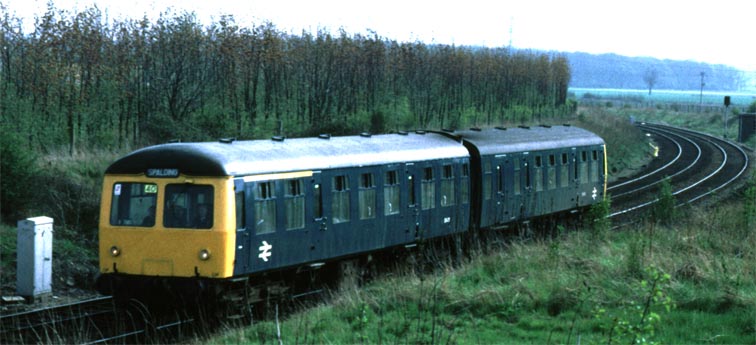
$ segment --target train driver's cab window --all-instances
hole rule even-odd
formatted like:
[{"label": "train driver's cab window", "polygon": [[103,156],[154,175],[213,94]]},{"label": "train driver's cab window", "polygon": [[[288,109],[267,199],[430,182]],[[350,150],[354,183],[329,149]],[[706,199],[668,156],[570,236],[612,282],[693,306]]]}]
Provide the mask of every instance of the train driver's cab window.
[{"label": "train driver's cab window", "polygon": [[130,183],[117,183],[113,185],[110,219],[110,224],[116,226],[130,226],[151,227],[155,225],[155,218],[156,204],[158,193],[158,188],[156,184],[146,183]]},{"label": "train driver's cab window", "polygon": [[254,218],[255,233],[258,234],[274,233],[276,229],[276,209],[275,186],[275,181],[265,181],[256,183],[254,194],[254,211],[255,213]]},{"label": "train driver's cab window", "polygon": [[350,206],[349,191],[348,176],[344,175],[337,176],[334,176],[332,180],[332,207],[333,223],[335,224],[347,222],[350,220]]},{"label": "train driver's cab window", "polygon": [[210,229],[213,224],[213,187],[209,185],[179,184],[170,184],[166,186],[163,223],[165,227],[174,228],[183,228]]},{"label": "train driver's cab window", "polygon": [[395,170],[385,172],[384,200],[384,206],[385,214],[388,215],[398,214],[400,211],[400,188],[398,174],[399,173]]}]

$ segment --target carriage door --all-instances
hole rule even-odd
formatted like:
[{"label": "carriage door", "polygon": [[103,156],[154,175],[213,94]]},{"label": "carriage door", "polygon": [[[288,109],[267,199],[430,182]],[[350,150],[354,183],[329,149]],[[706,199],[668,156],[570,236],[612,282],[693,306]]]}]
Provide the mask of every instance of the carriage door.
[{"label": "carriage door", "polygon": [[410,218],[407,224],[408,224],[406,241],[411,241],[419,239],[421,235],[421,230],[423,227],[421,215],[421,207],[419,203],[420,199],[420,181],[418,177],[421,176],[422,171],[417,171],[422,169],[413,163],[407,163],[405,168],[407,188],[405,189],[406,193],[406,200],[408,200],[408,211],[407,213]]},{"label": "carriage door", "polygon": [[326,241],[324,237],[327,235],[329,229],[328,219],[324,214],[324,195],[325,191],[322,182],[322,177],[320,172],[314,172],[308,190],[307,198],[312,201],[312,207],[307,207],[306,218],[308,222],[306,227],[310,242],[309,249],[312,253],[311,260],[320,260],[324,255],[325,248],[323,245]]},{"label": "carriage door", "polygon": [[508,166],[506,163],[507,155],[496,155],[494,161],[493,175],[494,191],[493,195],[494,197],[495,219],[496,224],[501,224],[505,223],[509,220],[506,201],[506,191],[505,184],[508,175],[506,171]]},{"label": "carriage door", "polygon": [[522,216],[523,194],[524,189],[523,178],[523,158],[517,155],[514,155],[509,157],[505,165],[506,167],[505,172],[510,178],[511,182],[504,187],[507,191],[506,196],[506,208],[505,212],[509,221],[513,221],[517,220]]},{"label": "carriage door", "polygon": [[438,213],[437,208],[437,185],[438,176],[437,169],[431,164],[419,167],[420,181],[415,181],[420,183],[420,194],[419,200],[421,223],[419,238],[429,238],[439,232],[438,226],[441,222],[435,217]]},{"label": "carriage door", "polygon": [[531,207],[532,207],[531,203],[534,198],[533,187],[534,183],[533,178],[532,166],[529,153],[525,152],[522,157],[520,170],[521,178],[521,183],[523,188],[521,196],[518,214],[520,219],[525,219],[531,216],[532,211]]},{"label": "carriage door", "polygon": [[442,234],[452,234],[457,227],[456,225],[459,220],[459,210],[455,186],[457,183],[456,179],[458,172],[455,175],[455,166],[450,162],[446,162],[441,166],[438,186],[439,202],[438,215],[437,219],[441,221],[438,230],[432,229],[438,231]]},{"label": "carriage door", "polygon": [[385,214],[384,243],[388,246],[399,244],[404,242],[407,237],[404,230],[407,224],[414,224],[414,221],[407,220],[410,215],[414,217],[414,214],[410,213],[408,209],[402,207],[402,202],[407,203],[407,195],[402,198],[401,194],[403,189],[401,183],[404,176],[400,174],[401,170],[401,166],[388,166],[383,173],[383,213]]},{"label": "carriage door", "polygon": [[236,231],[235,254],[235,261],[234,274],[242,274],[250,270],[250,266],[251,234],[252,228],[247,226],[246,220],[250,219],[246,208],[248,197],[243,179],[239,178],[234,180],[235,204]]}]

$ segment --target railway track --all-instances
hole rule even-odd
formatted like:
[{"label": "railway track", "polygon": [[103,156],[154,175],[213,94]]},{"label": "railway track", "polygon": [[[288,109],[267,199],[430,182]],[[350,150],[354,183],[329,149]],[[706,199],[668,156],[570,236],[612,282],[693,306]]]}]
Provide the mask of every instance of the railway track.
[{"label": "railway track", "polygon": [[105,296],[71,303],[0,316],[0,344],[73,343],[89,344],[112,343],[135,343],[158,340],[165,340],[169,342],[176,339],[177,334],[192,334],[191,325],[195,320],[183,313],[153,315],[147,307],[135,301],[124,307],[116,307],[111,297]]},{"label": "railway track", "polygon": [[659,146],[660,155],[645,172],[626,180],[616,182],[608,187],[608,193],[612,195],[612,212],[610,216],[622,223],[628,222],[639,214],[646,211],[658,200],[660,183],[665,179],[669,179],[678,206],[688,205],[719,192],[731,185],[747,171],[749,164],[749,154],[735,143],[691,130],[656,124],[645,123],[638,126],[656,141]]}]

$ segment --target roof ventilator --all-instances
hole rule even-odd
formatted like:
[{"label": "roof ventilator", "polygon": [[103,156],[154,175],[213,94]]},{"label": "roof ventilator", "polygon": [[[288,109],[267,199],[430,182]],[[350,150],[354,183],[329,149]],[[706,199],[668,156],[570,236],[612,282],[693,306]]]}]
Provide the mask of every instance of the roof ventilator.
[{"label": "roof ventilator", "polygon": [[319,137],[317,138],[322,139],[328,140],[332,137],[331,136],[330,134],[323,133],[325,134],[321,134],[317,136]]},{"label": "roof ventilator", "polygon": [[235,137],[230,137],[232,138],[220,138],[219,141],[221,143],[229,144],[233,143],[236,139]]},{"label": "roof ventilator", "polygon": [[279,142],[283,142],[285,139],[285,137],[284,136],[280,136],[276,135],[278,136],[273,136],[271,139],[271,140]]},{"label": "roof ventilator", "polygon": [[518,128],[526,129],[530,129],[530,128],[529,126],[521,125],[517,127],[520,127]]},{"label": "roof ventilator", "polygon": [[495,129],[505,131],[507,130],[507,127],[506,127],[499,126],[495,127]]},{"label": "roof ventilator", "polygon": [[372,137],[372,134],[368,132],[361,132],[360,135],[362,137],[368,138]]}]

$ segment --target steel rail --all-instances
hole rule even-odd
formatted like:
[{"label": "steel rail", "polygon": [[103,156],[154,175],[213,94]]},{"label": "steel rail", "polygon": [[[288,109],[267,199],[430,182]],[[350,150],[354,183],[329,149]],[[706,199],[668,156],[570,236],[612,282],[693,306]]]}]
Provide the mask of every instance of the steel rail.
[{"label": "steel rail", "polygon": [[[702,156],[702,150],[700,146],[689,138],[686,138],[678,134],[674,134],[679,138],[688,142],[696,148],[697,154],[695,159],[686,167],[668,176],[670,178],[678,176],[686,172],[695,166],[700,160]],[[658,179],[653,182],[642,186],[638,188],[615,195],[611,197],[616,198],[626,195],[638,192],[652,187],[662,182],[662,179]],[[663,169],[668,167],[673,163],[669,163],[651,173],[629,181],[630,182],[637,182],[649,177],[659,172]],[[680,150],[676,160],[682,155],[682,147],[678,141],[670,138],[667,136]],[[662,135],[657,129],[656,133]]]},{"label": "steel rail", "polygon": [[[723,156],[722,163],[712,172],[692,184],[671,193],[676,196],[700,185],[705,182],[710,180],[723,171],[728,161],[728,156],[726,151],[723,146],[714,141],[724,142],[729,146],[735,148],[742,156],[744,162],[737,173],[732,177],[723,183],[709,190],[705,193],[696,196],[684,202],[677,204],[676,207],[692,203],[716,192],[729,185],[742,176],[749,166],[748,154],[739,146],[730,142],[702,133],[690,130],[675,127],[656,124],[644,124],[644,126],[668,133],[674,133],[676,131],[686,133],[699,139],[709,143],[721,152]],[[650,201],[612,213],[608,217],[610,218],[625,214],[650,206],[659,201],[659,197]],[[675,134],[681,136],[681,134]],[[660,182],[659,180],[655,184]]]}]

